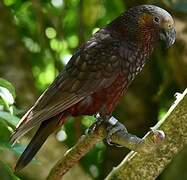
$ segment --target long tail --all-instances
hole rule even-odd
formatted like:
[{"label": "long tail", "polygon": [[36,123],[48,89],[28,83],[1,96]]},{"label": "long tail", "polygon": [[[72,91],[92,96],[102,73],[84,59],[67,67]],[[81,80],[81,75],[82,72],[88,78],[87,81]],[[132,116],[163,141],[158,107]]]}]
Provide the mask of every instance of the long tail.
[{"label": "long tail", "polygon": [[15,167],[15,171],[18,171],[25,167],[33,158],[38,151],[46,140],[51,133],[52,133],[63,124],[65,119],[65,117],[63,117],[64,120],[55,118],[56,119],[52,118],[50,119],[45,121],[42,123],[37,131],[29,144],[26,148],[25,150],[20,157]]}]

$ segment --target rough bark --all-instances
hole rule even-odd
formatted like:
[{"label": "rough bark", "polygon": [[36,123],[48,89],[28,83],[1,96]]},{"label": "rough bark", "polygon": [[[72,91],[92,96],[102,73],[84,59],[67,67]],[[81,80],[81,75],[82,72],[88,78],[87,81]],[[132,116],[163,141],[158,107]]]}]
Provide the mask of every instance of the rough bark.
[{"label": "rough bark", "polygon": [[187,143],[187,88],[183,94],[178,96],[176,101],[169,110],[165,117],[161,120],[155,125],[154,129],[160,129],[164,131],[166,135],[166,139],[164,141],[160,146],[154,153],[148,154],[144,154],[138,153],[131,151],[125,158],[118,167],[114,168],[111,172],[106,178],[106,180],[114,180],[112,179],[118,180],[123,179],[128,180],[139,180],[143,179],[150,180],[156,179],[158,176],[171,161],[175,156],[178,153],[182,150]]}]

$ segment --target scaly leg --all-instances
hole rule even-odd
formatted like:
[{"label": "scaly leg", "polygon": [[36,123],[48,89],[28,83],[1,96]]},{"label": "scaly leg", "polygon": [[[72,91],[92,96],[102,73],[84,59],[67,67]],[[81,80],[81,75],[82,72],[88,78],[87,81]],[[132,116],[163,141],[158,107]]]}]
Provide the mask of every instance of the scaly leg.
[{"label": "scaly leg", "polygon": [[148,134],[149,134],[148,138],[144,139],[145,138],[140,138],[136,136],[129,133],[128,132],[124,125],[117,120],[116,118],[112,117],[108,117],[108,121],[105,117],[104,121],[99,114],[96,116],[97,121],[89,128],[88,133],[93,132],[97,128],[104,122],[107,132],[106,140],[109,145],[114,145],[118,147],[126,147],[137,152],[144,152],[148,153],[153,151],[156,147],[157,148],[160,143],[165,137],[163,131],[155,130],[150,130]]},{"label": "scaly leg", "polygon": [[137,152],[144,152],[148,153],[153,151],[163,140],[165,137],[164,132],[159,130],[153,130],[151,129],[148,134],[149,134],[148,138],[144,139],[145,138],[140,138],[136,136],[129,133],[128,132],[124,125],[119,122],[118,120],[113,117],[112,117],[107,121],[105,121],[107,128],[107,138],[106,136],[107,143],[111,145],[112,144],[118,147],[126,147]]}]

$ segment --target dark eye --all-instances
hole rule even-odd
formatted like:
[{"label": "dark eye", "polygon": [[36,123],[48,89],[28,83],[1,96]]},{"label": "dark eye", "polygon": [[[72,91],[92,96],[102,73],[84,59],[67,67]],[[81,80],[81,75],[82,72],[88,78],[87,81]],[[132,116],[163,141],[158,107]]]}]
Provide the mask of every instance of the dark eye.
[{"label": "dark eye", "polygon": [[172,27],[172,25],[170,23],[168,26],[168,29],[171,29]]},{"label": "dark eye", "polygon": [[154,17],[154,22],[158,23],[156,24],[160,23],[160,19],[158,17]]}]

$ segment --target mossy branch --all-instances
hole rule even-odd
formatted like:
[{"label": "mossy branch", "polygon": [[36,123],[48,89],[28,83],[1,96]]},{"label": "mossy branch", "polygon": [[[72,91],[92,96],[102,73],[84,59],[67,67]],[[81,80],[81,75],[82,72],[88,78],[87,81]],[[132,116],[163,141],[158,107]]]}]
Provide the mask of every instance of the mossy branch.
[{"label": "mossy branch", "polygon": [[175,103],[171,107],[164,118],[155,125],[154,129],[160,129],[164,131],[166,137],[164,141],[157,150],[150,154],[144,154],[138,153],[131,151],[117,167],[113,169],[110,173],[106,178],[106,180],[111,180],[115,179],[120,180],[143,180],[141,179],[151,180],[156,179],[175,156],[178,153],[182,150],[187,143],[187,88],[183,94],[178,94]]}]

